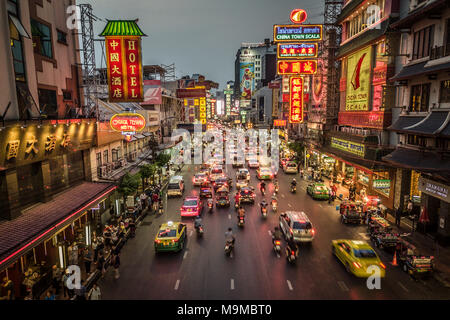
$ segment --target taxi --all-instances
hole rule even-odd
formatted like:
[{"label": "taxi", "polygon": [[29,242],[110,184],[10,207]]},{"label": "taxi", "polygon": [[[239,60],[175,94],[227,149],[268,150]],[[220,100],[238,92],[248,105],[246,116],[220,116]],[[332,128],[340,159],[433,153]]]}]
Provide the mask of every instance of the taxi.
[{"label": "taxi", "polygon": [[203,206],[202,202],[199,197],[186,197],[180,210],[182,218],[183,217],[194,217],[199,216],[201,215],[203,210]]},{"label": "taxi", "polygon": [[332,252],[346,268],[347,272],[351,273],[357,277],[366,278],[374,274],[374,270],[379,270],[379,276],[384,279],[385,275],[385,266],[371,246],[366,241],[355,240],[339,239],[341,240],[332,240],[332,247],[331,245]]},{"label": "taxi", "polygon": [[271,168],[267,167],[260,167],[262,168],[258,168],[257,173],[257,178],[260,180],[272,180],[274,177],[274,175]]},{"label": "taxi", "polygon": [[248,187],[248,186],[240,189],[239,194],[239,203],[250,203],[254,204],[255,202],[255,198],[256,196],[252,187]]},{"label": "taxi", "polygon": [[193,179],[193,185],[196,186],[201,186],[203,183],[208,182],[208,176],[205,172],[201,172],[196,174],[195,175]]},{"label": "taxi", "polygon": [[162,224],[159,229],[154,241],[154,247],[156,253],[161,252],[175,251],[176,252],[183,250],[186,240],[186,231],[187,229],[185,224],[179,222],[175,222],[169,221],[169,222]]},{"label": "taxi", "polygon": [[248,167],[251,168],[259,168],[259,162],[257,158],[249,158],[248,163]]},{"label": "taxi", "polygon": [[210,181],[213,182],[218,178],[224,176],[224,171],[222,166],[218,165],[212,168],[210,172]]},{"label": "taxi", "polygon": [[312,183],[307,186],[307,193],[314,199],[319,199],[328,200],[329,198],[329,189],[322,183]]}]

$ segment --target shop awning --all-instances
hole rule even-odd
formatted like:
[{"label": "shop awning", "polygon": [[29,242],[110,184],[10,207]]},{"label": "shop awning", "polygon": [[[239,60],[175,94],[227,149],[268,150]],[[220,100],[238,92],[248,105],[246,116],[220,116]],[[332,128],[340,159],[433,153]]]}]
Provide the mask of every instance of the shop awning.
[{"label": "shop awning", "polygon": [[419,63],[405,66],[393,77],[389,79],[392,81],[396,81],[409,79],[417,76],[424,75],[432,73],[443,72],[450,69],[450,62],[429,65],[429,61]]},{"label": "shop awning", "polygon": [[383,156],[383,160],[394,165],[398,167],[417,170],[420,171],[420,170],[432,173],[433,172],[439,172],[445,175],[450,175],[450,158],[445,157],[445,153],[426,152],[409,149],[401,147],[398,147],[395,151],[384,157]]},{"label": "shop awning", "polygon": [[148,132],[143,132],[142,135],[144,135],[146,137],[152,136],[152,133]]},{"label": "shop awning", "polygon": [[425,116],[411,116],[407,115],[409,116],[400,116],[398,120],[393,124],[389,127],[387,128],[388,130],[397,131],[403,131],[408,127],[415,125],[421,121],[425,119]]},{"label": "shop awning", "polygon": [[40,204],[28,210],[19,217],[11,221],[4,221],[0,223],[0,269],[3,269],[25,254],[30,250],[49,238],[70,224],[77,219],[87,210],[95,206],[109,194],[117,188],[114,184],[106,183],[97,183],[85,182],[75,187],[73,187],[57,196],[52,200],[46,203]]},{"label": "shop awning", "polygon": [[432,111],[422,120],[410,126],[405,127],[400,131],[407,133],[426,135],[431,136],[438,135],[448,124],[450,120],[450,111]]},{"label": "shop awning", "polygon": [[143,139],[146,137],[142,134],[136,134],[135,137],[137,139]]}]

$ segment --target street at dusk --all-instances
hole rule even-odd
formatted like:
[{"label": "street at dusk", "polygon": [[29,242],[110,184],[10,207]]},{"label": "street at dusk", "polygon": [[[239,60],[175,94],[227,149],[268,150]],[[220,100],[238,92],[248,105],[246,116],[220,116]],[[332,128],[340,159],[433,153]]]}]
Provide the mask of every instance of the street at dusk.
[{"label": "street at dusk", "polygon": [[328,301],[320,309],[335,310],[331,305],[343,300],[354,313],[342,312],[355,317],[354,300],[393,302],[412,304],[419,300],[447,303],[450,298],[450,12],[449,0],[279,0],[153,0],[66,0],[62,1],[0,0],[0,80],[0,299],[4,304],[35,300],[81,301],[144,302],[144,308],[163,312],[168,319],[243,317],[279,318],[281,313],[293,308],[300,313],[311,300]]}]

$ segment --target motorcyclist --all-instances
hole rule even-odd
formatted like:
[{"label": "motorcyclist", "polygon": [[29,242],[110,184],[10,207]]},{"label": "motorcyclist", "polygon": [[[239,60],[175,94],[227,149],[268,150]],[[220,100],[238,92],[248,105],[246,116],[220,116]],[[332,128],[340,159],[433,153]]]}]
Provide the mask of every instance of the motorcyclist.
[{"label": "motorcyclist", "polygon": [[235,197],[235,204],[238,204],[239,206],[240,202],[240,199],[239,192],[236,192],[234,199]]},{"label": "motorcyclist", "polygon": [[289,256],[290,256],[291,252],[294,251],[297,258],[298,254],[298,248],[297,244],[294,240],[293,238],[288,238],[287,240],[286,255]]},{"label": "motorcyclist", "polygon": [[226,243],[231,243],[231,249],[230,256],[232,253],[234,248],[235,238],[235,237],[232,231],[232,228],[228,228],[228,230],[225,234]]},{"label": "motorcyclist", "polygon": [[271,199],[271,203],[273,207],[275,203],[276,206],[278,203],[277,198],[275,194],[273,194]]},{"label": "motorcyclist", "polygon": [[197,216],[194,221],[194,226],[197,231],[198,231],[198,228],[202,226],[202,218],[199,216]]},{"label": "motorcyclist", "polygon": [[266,185],[264,181],[262,181],[260,185],[260,189],[261,193],[265,192],[266,188]]},{"label": "motorcyclist", "polygon": [[265,199],[263,199],[260,204],[261,208],[261,214],[263,210],[263,208],[267,209],[268,204]]},{"label": "motorcyclist", "polygon": [[207,202],[208,208],[212,209],[213,207],[213,198],[212,200],[211,198],[207,200]]},{"label": "motorcyclist", "polygon": [[238,212],[238,218],[241,217],[243,217],[244,219],[245,215],[245,209],[241,206],[240,205]]},{"label": "motorcyclist", "polygon": [[297,183],[295,178],[293,178],[293,180],[291,182],[291,189],[294,187],[296,187]]},{"label": "motorcyclist", "polygon": [[273,244],[276,240],[281,240],[282,236],[282,232],[280,231],[278,226],[277,225],[274,229],[274,231],[272,235]]},{"label": "motorcyclist", "polygon": [[300,178],[303,178],[304,174],[304,170],[302,169],[301,168],[299,174],[300,172]]},{"label": "motorcyclist", "polygon": [[279,184],[277,179],[275,179],[274,184],[275,192],[277,192],[279,188]]}]

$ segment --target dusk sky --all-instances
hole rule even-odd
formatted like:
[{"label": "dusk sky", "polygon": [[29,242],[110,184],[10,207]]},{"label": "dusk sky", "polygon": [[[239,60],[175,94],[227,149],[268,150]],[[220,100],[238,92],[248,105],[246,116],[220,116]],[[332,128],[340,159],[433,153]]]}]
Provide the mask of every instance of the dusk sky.
[{"label": "dusk sky", "polygon": [[[305,9],[308,14],[308,20],[304,23],[323,23],[324,0],[161,0],[84,0],[77,3],[91,3],[96,16],[103,19],[139,19],[138,25],[149,36],[143,39],[143,64],[170,64],[175,63],[177,77],[199,73],[204,75],[207,79],[215,81],[220,84],[219,90],[223,90],[227,81],[234,80],[234,62],[236,53],[242,42],[263,42],[264,38],[272,39],[273,25],[279,23],[290,24],[289,16],[292,9],[299,8]],[[96,36],[103,30],[105,23],[97,20],[94,27]]]}]

